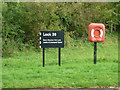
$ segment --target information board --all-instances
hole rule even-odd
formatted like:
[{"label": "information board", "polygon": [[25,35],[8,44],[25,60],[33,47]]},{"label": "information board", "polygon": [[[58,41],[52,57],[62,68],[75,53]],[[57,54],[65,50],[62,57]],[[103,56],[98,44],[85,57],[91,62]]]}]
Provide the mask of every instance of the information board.
[{"label": "information board", "polygon": [[63,48],[64,46],[64,31],[40,31],[40,48]]}]

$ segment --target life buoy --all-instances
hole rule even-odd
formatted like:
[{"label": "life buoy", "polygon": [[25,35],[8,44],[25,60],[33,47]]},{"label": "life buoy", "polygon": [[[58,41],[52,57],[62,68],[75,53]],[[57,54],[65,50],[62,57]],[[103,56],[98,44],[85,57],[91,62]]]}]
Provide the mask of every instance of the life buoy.
[{"label": "life buoy", "polygon": [[[91,36],[94,37],[95,35],[94,34],[95,30],[93,28],[91,31]],[[101,28],[100,30],[100,35],[101,39],[103,35],[103,30]]]}]

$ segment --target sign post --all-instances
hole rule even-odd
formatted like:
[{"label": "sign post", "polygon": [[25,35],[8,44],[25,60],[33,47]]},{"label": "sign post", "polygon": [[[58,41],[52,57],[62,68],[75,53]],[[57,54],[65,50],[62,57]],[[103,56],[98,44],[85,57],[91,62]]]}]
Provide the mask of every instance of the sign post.
[{"label": "sign post", "polygon": [[45,65],[45,48],[43,48],[43,68]]},{"label": "sign post", "polygon": [[94,64],[96,64],[97,60],[97,42],[94,42]]},{"label": "sign post", "polygon": [[61,48],[65,47],[64,46],[64,31],[40,31],[40,48],[43,48],[43,68],[45,65],[45,48],[58,48],[58,65],[61,66]]},{"label": "sign post", "polygon": [[59,48],[58,57],[59,57],[58,60],[59,66],[61,66],[61,48]]}]

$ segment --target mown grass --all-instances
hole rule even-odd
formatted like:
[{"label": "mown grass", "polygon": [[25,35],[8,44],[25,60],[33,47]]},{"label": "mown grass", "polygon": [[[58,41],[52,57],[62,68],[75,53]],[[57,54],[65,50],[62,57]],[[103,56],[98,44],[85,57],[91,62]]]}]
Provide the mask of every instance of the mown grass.
[{"label": "mown grass", "polygon": [[93,44],[87,41],[84,43],[81,41],[73,42],[78,44],[77,45],[63,48],[62,51],[62,55],[61,60],[62,58],[62,66],[58,66],[58,49],[46,49],[46,66],[42,68],[42,52],[37,52],[31,51],[21,52],[11,57],[4,57],[3,60],[2,68],[3,70],[2,74],[3,82],[3,88],[30,88],[49,87],[80,87],[84,88],[89,87],[101,87],[114,86],[118,86],[118,47],[117,36],[112,37],[108,35],[106,38],[105,42],[101,43],[98,43],[98,49],[97,64],[93,64]]}]

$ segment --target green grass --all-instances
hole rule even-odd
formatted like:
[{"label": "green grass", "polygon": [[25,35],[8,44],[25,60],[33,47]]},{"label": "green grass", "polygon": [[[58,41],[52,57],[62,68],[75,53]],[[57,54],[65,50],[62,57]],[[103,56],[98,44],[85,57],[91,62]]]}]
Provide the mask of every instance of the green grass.
[{"label": "green grass", "polygon": [[14,55],[11,57],[4,57],[3,60],[2,68],[3,70],[2,74],[3,88],[30,88],[49,87],[80,87],[84,88],[89,87],[101,87],[118,86],[118,47],[117,36],[115,37],[111,37],[107,36],[105,42],[101,43],[98,43],[98,47],[97,64],[93,64],[93,43],[87,42],[83,43],[81,42],[77,42],[79,45],[72,47],[66,47],[62,49],[62,58],[61,56],[62,62],[62,66],[58,66],[58,49],[47,49],[45,55],[46,53],[46,66],[42,68],[42,52],[36,52],[32,51],[20,52],[16,55]]}]

